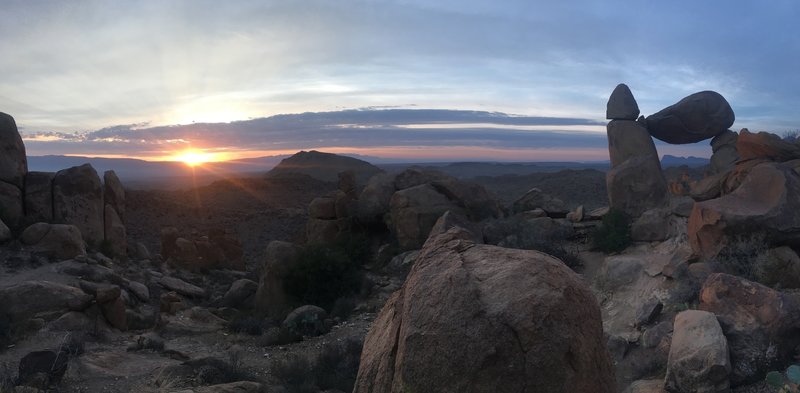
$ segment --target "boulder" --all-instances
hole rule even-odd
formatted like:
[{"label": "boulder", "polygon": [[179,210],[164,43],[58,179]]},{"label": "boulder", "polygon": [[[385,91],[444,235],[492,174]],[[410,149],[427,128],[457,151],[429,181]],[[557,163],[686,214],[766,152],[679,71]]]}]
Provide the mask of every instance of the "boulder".
[{"label": "boulder", "polygon": [[730,130],[726,131],[718,135],[711,140],[711,144],[713,152],[710,161],[710,173],[714,174],[727,172],[733,169],[736,163],[740,158],[737,149],[737,144],[738,134]]},{"label": "boulder", "polygon": [[729,377],[731,366],[727,342],[715,315],[709,312],[696,310],[687,310],[678,314],[675,318],[672,342],[670,347],[665,385],[666,390],[673,393],[694,392],[730,392],[730,386]]},{"label": "boulder", "polygon": [[223,307],[229,307],[249,309],[253,307],[253,298],[258,288],[258,283],[247,279],[240,279],[234,282],[222,298],[221,303]]},{"label": "boulder", "polygon": [[800,316],[797,299],[764,286],[739,277],[726,274],[713,273],[706,280],[700,292],[700,309],[714,313],[719,321],[728,343],[732,368],[730,379],[732,386],[763,380],[768,371],[782,369],[792,358],[796,347],[800,342],[797,330],[800,326]]},{"label": "boulder", "polygon": [[791,170],[775,163],[763,163],[752,168],[739,187],[731,193],[718,198],[695,203],[694,207],[688,222],[688,237],[693,250],[697,255],[709,258],[717,254],[725,245],[730,236],[739,236],[747,234],[762,233],[773,245],[792,244],[800,243],[800,216],[796,213],[800,208],[800,176]]},{"label": "boulder", "polygon": [[652,138],[645,128],[635,121],[625,120],[612,120],[607,125],[607,131],[609,154],[612,169],[617,166],[632,158],[640,157],[644,157],[657,161],[660,170],[660,163],[659,156]]},{"label": "boulder", "polygon": [[665,208],[660,208],[656,209],[651,209],[646,211],[631,224],[630,236],[633,241],[662,241],[673,235],[671,215],[669,210]]},{"label": "boulder", "polygon": [[558,260],[540,252],[508,249],[471,243],[469,232],[455,228],[429,239],[402,288],[391,296],[371,327],[364,345],[354,393],[420,391],[453,392],[516,392],[523,391],[548,392],[616,392],[614,372],[605,344],[597,302],[583,280]]},{"label": "boulder", "polygon": [[327,317],[327,312],[323,309],[317,306],[311,305],[306,305],[297,308],[287,315],[281,326],[292,333],[302,336],[308,336],[312,337],[321,335],[327,333],[329,329],[326,327],[325,320]]},{"label": "boulder", "polygon": [[538,188],[533,188],[524,195],[513,202],[512,209],[515,213],[530,211],[536,209],[543,209],[550,217],[564,217],[569,211],[564,202],[557,198],[542,191]]},{"label": "boulder", "polygon": [[490,218],[502,217],[502,212],[498,202],[489,193],[483,186],[475,183],[463,181],[451,177],[447,177],[442,179],[436,180],[430,183],[436,191],[443,195],[454,204],[464,209],[466,214],[466,217],[474,221],[478,221]]},{"label": "boulder", "polygon": [[200,298],[205,297],[206,291],[199,287],[184,281],[180,279],[168,276],[164,276],[157,279],[157,282],[163,287],[169,290],[174,291],[179,294],[190,297]]},{"label": "boulder", "polygon": [[112,327],[124,331],[128,329],[127,315],[125,302],[122,297],[117,297],[116,299],[99,305],[103,315]]},{"label": "boulder", "polygon": [[337,219],[335,203],[335,199],[331,197],[318,197],[313,199],[309,205],[308,209],[308,213],[310,218],[321,219]]},{"label": "boulder", "polygon": [[425,170],[417,168],[410,168],[397,175],[394,180],[394,184],[397,190],[402,190],[425,184],[430,184],[436,181],[442,180],[446,180],[451,177],[442,172],[434,170]]},{"label": "boulder", "polygon": [[25,193],[24,197],[25,203],[25,214],[27,222],[51,222],[53,219],[53,209],[52,184],[55,174],[51,172],[28,172],[25,178]]},{"label": "boulder", "polygon": [[579,205],[576,209],[568,213],[566,217],[570,222],[577,223],[583,221],[585,213],[583,205]]},{"label": "boulder", "polygon": [[21,242],[25,245],[30,246],[32,250],[36,253],[44,255],[51,259],[62,260],[70,259],[82,255],[86,254],[83,238],[78,228],[73,225],[37,223],[30,226],[24,230],[20,237]]},{"label": "boulder", "polygon": [[125,191],[119,179],[113,170],[104,171],[104,201],[105,205],[110,205],[117,213],[122,223],[126,223],[126,212]]},{"label": "boulder", "polygon": [[770,286],[788,289],[795,289],[800,288],[800,256],[793,250],[789,247],[783,245],[782,247],[774,248],[761,255],[758,255],[754,263],[755,276],[760,283]]},{"label": "boulder", "polygon": [[22,321],[29,318],[40,315],[54,319],[68,311],[80,311],[89,307],[93,298],[78,288],[48,281],[26,281],[9,286],[0,288],[0,315],[6,315],[13,321]]},{"label": "boulder", "polygon": [[606,118],[613,120],[636,120],[640,112],[638,105],[631,91],[627,85],[623,84],[618,84],[609,98],[607,105]]},{"label": "boulder", "polygon": [[711,91],[702,91],[685,97],[677,103],[647,117],[645,125],[652,136],[665,142],[673,144],[684,144],[693,143],[712,138],[726,131],[733,123],[736,117],[730,105],[721,94]]},{"label": "boulder", "polygon": [[223,253],[223,259],[217,265],[218,268],[224,268],[242,271],[246,270],[243,247],[241,241],[230,232],[220,228],[213,228],[209,230],[209,241]]},{"label": "boulder", "polygon": [[429,237],[444,233],[454,227],[458,227],[468,231],[473,235],[472,238],[475,243],[483,243],[483,235],[480,227],[466,219],[466,217],[460,216],[448,210],[436,221],[429,234]]},{"label": "boulder", "polygon": [[53,182],[53,193],[54,219],[56,223],[75,225],[80,231],[85,241],[98,244],[104,239],[104,220],[103,189],[98,174],[90,164],[85,164],[56,172]]},{"label": "boulder", "polygon": [[421,185],[398,191],[393,195],[390,203],[392,229],[402,250],[410,250],[420,248],[427,238],[430,231],[440,216],[450,209],[454,213],[464,215],[464,210],[455,205],[442,194],[429,184]]},{"label": "boulder", "polygon": [[0,221],[0,243],[2,243],[10,240],[14,237],[11,231],[1,219]]},{"label": "boulder", "polygon": [[666,182],[661,172],[660,163],[648,157],[634,157],[611,169],[606,174],[607,191],[611,208],[621,211],[634,218],[651,209],[667,206],[669,199]]},{"label": "boulder", "polygon": [[19,189],[23,189],[25,176],[28,170],[26,152],[24,144],[13,117],[7,114],[0,112],[0,181],[13,185]]},{"label": "boulder", "polygon": [[336,217],[341,219],[343,218],[356,217],[358,210],[358,201],[353,198],[352,196],[341,191],[336,191],[334,196],[335,200],[335,213]]},{"label": "boulder", "polygon": [[751,133],[745,128],[740,131],[736,144],[736,149],[742,161],[763,158],[773,161],[782,162],[800,158],[800,145],[795,144],[784,140],[777,135],[766,132]]},{"label": "boulder", "polygon": [[357,213],[359,220],[365,223],[378,223],[383,222],[384,215],[390,211],[390,200],[395,191],[394,177],[387,174],[379,174],[370,178],[366,186],[358,198]]},{"label": "boulder", "polygon": [[338,173],[338,188],[341,192],[350,197],[354,199],[358,197],[358,190],[355,172],[351,170],[349,170]]},{"label": "boulder", "polygon": [[290,310],[289,305],[290,298],[285,292],[283,286],[284,279],[289,269],[296,260],[299,251],[298,247],[291,243],[282,241],[271,241],[266,248],[263,265],[260,267],[261,274],[255,297],[255,307],[257,311],[275,319],[283,319]]},{"label": "boulder", "polygon": [[127,289],[133,294],[141,301],[147,303],[150,299],[150,291],[146,285],[136,281],[128,281],[127,285]]},{"label": "boulder", "polygon": [[348,225],[347,220],[329,219],[323,219],[309,218],[306,224],[306,239],[309,244],[330,244],[335,242],[339,236]]},{"label": "boulder", "polygon": [[116,211],[112,206],[107,204],[105,207],[104,220],[104,231],[105,241],[107,242],[109,249],[103,251],[112,253],[111,257],[117,256],[122,257],[126,256],[127,250],[127,241],[126,228]]},{"label": "boulder", "polygon": [[12,184],[0,181],[0,220],[1,220],[12,229],[16,231],[23,223],[24,214],[23,203],[23,197],[21,189]]},{"label": "boulder", "polygon": [[690,197],[696,201],[703,201],[716,198],[720,196],[722,192],[723,184],[729,173],[719,173],[708,176],[696,182],[691,186]]}]

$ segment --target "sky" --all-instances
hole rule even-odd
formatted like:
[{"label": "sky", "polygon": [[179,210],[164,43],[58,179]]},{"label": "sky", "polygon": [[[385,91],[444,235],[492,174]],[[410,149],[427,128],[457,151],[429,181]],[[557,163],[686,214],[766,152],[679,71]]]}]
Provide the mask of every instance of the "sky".
[{"label": "sky", "polygon": [[[202,1],[136,1],[132,2],[4,0],[0,15],[0,111],[14,115],[30,155],[61,154],[169,160],[192,148],[214,160],[268,155],[312,148],[335,152],[402,157],[504,160],[601,160],[608,156],[604,132],[606,99],[618,82],[628,84],[646,116],[694,92],[713,89],[727,98],[737,115],[733,128],[781,132],[800,128],[800,34],[795,33],[800,7],[797,1],[572,1],[568,2],[472,0]],[[709,156],[708,142],[684,146],[656,145],[662,154]]]}]

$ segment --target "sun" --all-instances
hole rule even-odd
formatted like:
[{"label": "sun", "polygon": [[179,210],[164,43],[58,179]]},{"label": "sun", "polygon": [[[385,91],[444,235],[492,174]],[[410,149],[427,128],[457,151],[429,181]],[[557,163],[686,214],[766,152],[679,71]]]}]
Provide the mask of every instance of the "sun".
[{"label": "sun", "polygon": [[205,152],[199,150],[189,149],[178,153],[173,157],[174,160],[182,162],[189,166],[194,167],[214,160],[214,154]]}]

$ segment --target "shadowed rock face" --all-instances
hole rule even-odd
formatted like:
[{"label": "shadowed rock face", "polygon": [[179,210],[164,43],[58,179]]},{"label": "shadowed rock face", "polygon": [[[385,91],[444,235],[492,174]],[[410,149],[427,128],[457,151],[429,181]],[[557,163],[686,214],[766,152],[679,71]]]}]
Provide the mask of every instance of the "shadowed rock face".
[{"label": "shadowed rock face", "polygon": [[760,163],[752,168],[735,191],[718,198],[696,203],[689,218],[688,229],[689,240],[693,250],[697,254],[707,258],[716,255],[725,244],[729,237],[760,233],[765,234],[767,239],[774,244],[793,244],[800,241],[800,215],[796,214],[800,206],[800,177],[792,170],[776,163]]},{"label": "shadowed rock face", "polygon": [[604,343],[599,307],[580,277],[555,258],[535,251],[516,250],[475,244],[470,240],[472,234],[454,227],[443,234],[428,239],[403,288],[391,297],[375,321],[366,339],[354,392],[572,392],[615,392],[614,371]]},{"label": "shadowed rock face", "polygon": [[98,174],[90,164],[85,164],[60,171],[55,176],[53,183],[54,220],[58,223],[65,223],[74,225],[79,228],[85,241],[99,242],[104,239],[104,226],[103,193],[102,186]]},{"label": "shadowed rock face", "polygon": [[7,114],[0,112],[0,180],[13,185],[21,189],[24,184],[24,178],[27,171],[27,165],[26,150],[13,117]]},{"label": "shadowed rock face", "polygon": [[727,130],[733,123],[736,117],[730,105],[721,94],[711,91],[702,91],[685,97],[677,103],[662,110],[646,118],[646,127],[652,136],[665,142],[673,144],[685,144],[697,142],[717,136]]},{"label": "shadowed rock face", "polygon": [[612,120],[636,120],[640,113],[638,105],[632,93],[627,85],[619,83],[612,93],[607,103],[607,107],[606,118]]}]

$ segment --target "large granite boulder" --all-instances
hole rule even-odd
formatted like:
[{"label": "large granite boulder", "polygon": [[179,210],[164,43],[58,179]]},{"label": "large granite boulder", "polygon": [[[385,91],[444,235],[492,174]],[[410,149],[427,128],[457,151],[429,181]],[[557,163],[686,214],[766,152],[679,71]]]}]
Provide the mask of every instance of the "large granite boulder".
[{"label": "large granite boulder", "polygon": [[0,181],[13,185],[19,189],[22,189],[24,185],[24,179],[28,169],[25,146],[19,133],[14,119],[10,115],[0,112]]},{"label": "large granite boulder", "polygon": [[127,250],[127,239],[126,228],[116,210],[111,204],[105,205],[104,220],[104,234],[108,249],[102,251],[107,251],[114,254],[110,256],[117,256],[122,257],[126,256]]},{"label": "large granite boulder", "polygon": [[53,193],[54,219],[57,223],[74,225],[79,228],[84,239],[88,242],[98,244],[104,239],[104,217],[103,190],[98,174],[90,164],[85,164],[56,172],[53,182]]},{"label": "large granite boulder", "polygon": [[645,122],[647,129],[653,137],[672,144],[684,144],[693,143],[712,138],[726,131],[733,123],[736,117],[730,105],[721,94],[711,91],[702,91],[685,97],[677,103],[647,117]]},{"label": "large granite boulder", "polygon": [[700,309],[714,313],[719,321],[728,343],[732,368],[730,379],[732,386],[763,380],[768,371],[781,369],[791,360],[797,346],[800,342],[800,337],[797,333],[800,328],[800,314],[797,299],[762,285],[728,274],[714,273],[707,278],[700,292]]},{"label": "large granite boulder", "polygon": [[737,149],[738,134],[730,130],[727,130],[711,139],[711,144],[713,153],[710,160],[710,172],[713,174],[724,173],[734,169],[736,162],[740,159]]},{"label": "large granite boulder", "polygon": [[463,209],[455,205],[444,195],[440,193],[428,183],[398,191],[392,197],[390,203],[392,229],[402,250],[410,250],[420,248],[427,238],[431,229],[441,215],[450,210],[458,214],[465,215]]},{"label": "large granite boulder", "polygon": [[740,130],[736,144],[736,148],[742,160],[749,160],[763,158],[778,162],[782,162],[800,158],[800,145],[789,142],[782,139],[777,135],[766,132],[751,133],[747,128]]},{"label": "large granite boulder", "polygon": [[369,179],[369,181],[364,189],[361,193],[358,199],[357,212],[357,216],[361,222],[368,223],[381,223],[385,214],[389,212],[390,208],[390,200],[395,191],[394,176],[386,174],[378,174]]},{"label": "large granite boulder", "polygon": [[285,292],[283,284],[285,278],[292,264],[296,262],[299,248],[290,242],[280,241],[271,241],[266,248],[265,255],[258,286],[255,296],[255,310],[275,319],[283,319],[291,309],[290,300],[289,295]]},{"label": "large granite boulder", "polygon": [[24,230],[20,237],[21,243],[31,248],[35,253],[40,254],[52,259],[61,260],[65,260],[86,254],[83,238],[78,228],[72,225],[59,224],[35,223]]},{"label": "large granite boulder", "polygon": [[16,231],[23,223],[24,214],[23,199],[23,195],[21,189],[12,184],[0,181],[0,219],[4,222],[12,229]]},{"label": "large granite boulder", "polygon": [[609,98],[607,105],[606,118],[610,120],[636,120],[640,113],[638,105],[631,91],[627,85],[623,84],[618,84]]},{"label": "large granite boulder", "polygon": [[93,298],[78,288],[48,281],[26,281],[6,287],[0,288],[0,315],[7,315],[13,321],[20,321],[37,316],[54,319],[69,311],[81,311],[89,307]]},{"label": "large granite boulder", "polygon": [[559,260],[539,252],[472,244],[469,232],[454,228],[445,233],[428,239],[403,287],[392,295],[376,319],[366,338],[354,392],[552,392],[616,392],[614,372],[604,341],[599,306],[582,279]]},{"label": "large granite boulder", "polygon": [[792,170],[776,163],[761,163],[752,168],[739,186],[733,192],[718,198],[695,203],[688,224],[688,234],[690,243],[695,253],[704,257],[711,257],[717,254],[725,245],[729,238],[757,233],[763,234],[771,243],[776,245],[800,243],[800,215],[796,213],[800,208],[800,176]]},{"label": "large granite boulder", "polygon": [[636,121],[624,120],[613,120],[607,124],[607,131],[611,168],[606,174],[607,191],[611,207],[624,212],[630,216],[637,217],[647,210],[665,207],[669,200],[669,195],[666,181],[663,175],[658,155],[651,137],[643,127]]},{"label": "large granite boulder", "polygon": [[715,315],[709,312],[696,310],[687,310],[678,314],[675,318],[673,334],[669,352],[668,365],[665,381],[666,390],[673,393],[696,392],[729,392],[730,386],[729,377],[731,366],[727,342]]},{"label": "large granite boulder", "polygon": [[51,222],[53,219],[53,190],[52,185],[55,173],[49,172],[28,172],[25,179],[25,191],[24,195],[26,220],[30,222]]},{"label": "large granite boulder", "polygon": [[116,212],[121,222],[124,224],[126,220],[126,214],[125,191],[117,175],[113,170],[104,171],[104,203],[111,206]]}]

